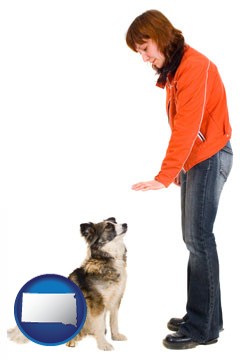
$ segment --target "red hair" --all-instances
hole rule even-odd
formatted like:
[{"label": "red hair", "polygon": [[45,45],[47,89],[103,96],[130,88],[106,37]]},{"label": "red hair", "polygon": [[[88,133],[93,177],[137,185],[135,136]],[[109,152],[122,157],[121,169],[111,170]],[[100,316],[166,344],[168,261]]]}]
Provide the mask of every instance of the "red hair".
[{"label": "red hair", "polygon": [[[165,62],[164,67],[170,67],[170,72],[172,72],[171,67],[171,62],[177,63],[177,67],[178,66],[182,57],[185,43],[184,38],[181,31],[175,28],[171,23],[160,11],[156,10],[149,10],[140,15],[133,21],[128,30],[126,36],[126,40],[127,44],[133,51],[137,52],[136,47],[144,43],[149,39],[153,40],[157,45],[160,51],[165,57],[166,61]],[[154,69],[159,70],[154,67]]]}]

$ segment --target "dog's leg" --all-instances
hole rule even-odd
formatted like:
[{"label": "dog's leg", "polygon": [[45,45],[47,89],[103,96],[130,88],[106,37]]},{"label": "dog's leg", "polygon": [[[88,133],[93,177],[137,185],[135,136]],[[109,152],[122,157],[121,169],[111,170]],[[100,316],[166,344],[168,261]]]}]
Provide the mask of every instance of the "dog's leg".
[{"label": "dog's leg", "polygon": [[123,341],[127,340],[127,337],[124,335],[119,333],[118,326],[118,307],[116,306],[112,308],[110,312],[110,324],[112,340]]},{"label": "dog's leg", "polygon": [[104,333],[106,336],[107,333],[106,320],[107,313],[105,310],[104,319],[104,325],[105,329]]},{"label": "dog's leg", "polygon": [[66,343],[66,346],[71,347],[76,347],[78,340],[78,335]]},{"label": "dog's leg", "polygon": [[67,341],[66,346],[71,347],[75,347],[77,344],[77,342],[83,340],[81,339],[87,335],[87,334],[84,328],[75,336],[75,337],[68,342]]},{"label": "dog's leg", "polygon": [[99,349],[104,350],[108,350],[106,351],[112,350],[114,349],[112,345],[109,343],[107,341],[105,337],[105,318],[106,316],[105,311],[99,315],[95,317],[94,318],[94,335],[96,339],[97,343]]}]

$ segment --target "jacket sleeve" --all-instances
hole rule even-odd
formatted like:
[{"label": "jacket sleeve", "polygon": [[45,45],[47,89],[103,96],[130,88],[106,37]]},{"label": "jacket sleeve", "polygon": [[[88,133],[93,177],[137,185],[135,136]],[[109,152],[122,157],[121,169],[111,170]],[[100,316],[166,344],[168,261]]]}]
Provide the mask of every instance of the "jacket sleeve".
[{"label": "jacket sleeve", "polygon": [[173,120],[172,134],[169,142],[165,157],[162,163],[160,172],[158,174],[154,179],[162,183],[167,187],[171,184],[182,169],[191,152],[193,146],[198,134],[202,121],[205,109],[207,95],[208,77],[208,72],[210,64],[208,59],[205,64],[194,63],[180,72],[176,81],[177,90],[176,91],[176,114]]}]

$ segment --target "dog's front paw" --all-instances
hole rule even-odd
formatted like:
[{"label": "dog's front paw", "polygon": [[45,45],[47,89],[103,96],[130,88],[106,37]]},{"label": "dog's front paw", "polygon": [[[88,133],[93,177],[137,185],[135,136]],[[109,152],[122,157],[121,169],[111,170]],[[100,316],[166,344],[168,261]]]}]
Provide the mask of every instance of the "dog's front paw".
[{"label": "dog's front paw", "polygon": [[77,344],[77,342],[73,339],[74,340],[70,340],[70,341],[66,343],[66,346],[71,347],[75,347]]},{"label": "dog's front paw", "polygon": [[124,335],[119,333],[115,334],[112,334],[112,340],[119,341],[126,341],[127,339],[128,338]]},{"label": "dog's front paw", "polygon": [[114,350],[114,348],[110,343],[106,342],[102,343],[98,343],[98,347],[100,350],[109,351]]}]

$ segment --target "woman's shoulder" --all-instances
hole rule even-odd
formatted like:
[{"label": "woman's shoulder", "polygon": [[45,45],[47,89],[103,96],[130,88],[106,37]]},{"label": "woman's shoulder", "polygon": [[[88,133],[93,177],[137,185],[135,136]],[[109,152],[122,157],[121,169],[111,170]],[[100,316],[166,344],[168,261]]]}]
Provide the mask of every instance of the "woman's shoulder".
[{"label": "woman's shoulder", "polygon": [[203,64],[204,65],[210,61],[209,58],[197,50],[186,44],[184,54],[181,62],[180,65],[189,65],[193,64],[193,65],[197,64],[199,65]]},{"label": "woman's shoulder", "polygon": [[210,59],[209,58],[200,52],[188,45],[186,45],[185,48],[184,54],[182,58],[181,62],[176,72],[175,76],[175,80],[179,79],[179,77],[181,77],[185,74],[187,77],[190,73],[193,77],[195,73],[196,74],[204,73],[211,65],[211,68],[216,66],[210,61]]}]

